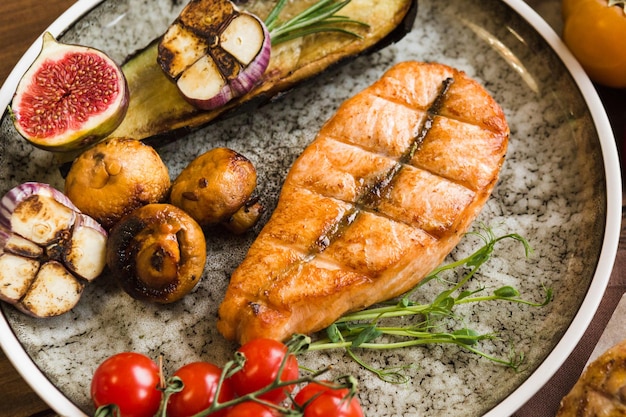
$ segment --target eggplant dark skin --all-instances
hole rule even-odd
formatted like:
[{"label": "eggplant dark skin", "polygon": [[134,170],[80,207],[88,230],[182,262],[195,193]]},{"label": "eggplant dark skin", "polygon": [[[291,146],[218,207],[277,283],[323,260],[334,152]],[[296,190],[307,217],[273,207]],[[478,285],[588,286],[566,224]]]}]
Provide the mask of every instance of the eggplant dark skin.
[{"label": "eggplant dark skin", "polygon": [[[203,111],[194,107],[182,98],[176,87],[165,75],[157,63],[158,39],[128,58],[122,67],[130,88],[130,104],[125,120],[109,137],[131,137],[145,142],[154,147],[162,146],[200,128],[228,117],[251,111],[279,97],[321,74],[365,54],[370,54],[400,40],[412,29],[417,13],[418,0],[354,0],[339,13],[368,24],[368,28],[355,28],[362,38],[329,32],[311,35],[274,46],[269,66],[260,84],[247,94],[218,109]],[[275,2],[258,1],[237,2],[242,8],[254,13],[263,19]],[[304,8],[317,0],[302,0],[298,2],[289,2],[281,14],[285,17],[294,13],[293,7]],[[299,48],[293,48],[292,42],[299,42]],[[297,55],[292,50],[300,51]]]}]

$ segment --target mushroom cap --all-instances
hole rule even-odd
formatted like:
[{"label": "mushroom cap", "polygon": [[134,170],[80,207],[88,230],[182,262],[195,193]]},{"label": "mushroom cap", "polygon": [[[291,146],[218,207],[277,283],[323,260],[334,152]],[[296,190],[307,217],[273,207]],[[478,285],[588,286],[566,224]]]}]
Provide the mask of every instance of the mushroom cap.
[{"label": "mushroom cap", "polygon": [[172,184],[170,196],[170,202],[188,213],[202,226],[206,226],[220,223],[226,220],[236,212],[248,201],[256,186],[257,176],[255,167],[247,158],[233,150],[226,148],[214,148],[193,160],[179,175]]},{"label": "mushroom cap", "polygon": [[107,265],[123,289],[133,298],[160,303],[171,303],[178,300],[191,291],[201,279],[206,261],[206,242],[201,227],[184,211],[170,204],[149,204],[139,208],[125,217],[112,228],[107,247]]},{"label": "mushroom cap", "polygon": [[108,230],[123,217],[139,207],[151,203],[163,202],[166,198],[171,184],[168,170],[158,154],[153,148],[137,140],[125,138],[113,138],[98,144],[84,152],[73,162],[65,181],[65,193],[78,208],[95,219]]}]

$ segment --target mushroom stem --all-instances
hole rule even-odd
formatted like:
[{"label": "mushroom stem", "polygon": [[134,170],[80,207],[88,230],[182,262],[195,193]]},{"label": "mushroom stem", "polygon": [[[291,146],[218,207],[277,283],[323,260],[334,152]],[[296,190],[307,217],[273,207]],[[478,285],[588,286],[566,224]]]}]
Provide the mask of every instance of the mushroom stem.
[{"label": "mushroom stem", "polygon": [[140,280],[149,288],[158,290],[167,286],[176,281],[179,270],[178,266],[181,260],[180,249],[177,243],[168,236],[164,239],[155,240],[144,246],[140,249],[137,255],[136,262],[137,274]]}]

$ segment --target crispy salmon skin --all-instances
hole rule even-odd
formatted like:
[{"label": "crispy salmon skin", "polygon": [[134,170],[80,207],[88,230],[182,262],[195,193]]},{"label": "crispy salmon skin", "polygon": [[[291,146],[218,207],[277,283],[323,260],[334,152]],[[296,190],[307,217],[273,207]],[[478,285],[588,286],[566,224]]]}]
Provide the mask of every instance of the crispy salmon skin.
[{"label": "crispy salmon skin", "polygon": [[413,287],[444,260],[476,218],[495,186],[507,149],[509,130],[503,111],[483,87],[459,70],[437,63],[403,62],[390,69],[377,82],[343,103],[333,117],[325,123],[315,139],[297,159],[287,175],[275,211],[250,248],[246,257],[232,275],[225,297],[219,309],[218,329],[226,338],[243,343],[258,336],[283,340],[295,333],[308,334],[325,328],[342,315],[400,295]]}]

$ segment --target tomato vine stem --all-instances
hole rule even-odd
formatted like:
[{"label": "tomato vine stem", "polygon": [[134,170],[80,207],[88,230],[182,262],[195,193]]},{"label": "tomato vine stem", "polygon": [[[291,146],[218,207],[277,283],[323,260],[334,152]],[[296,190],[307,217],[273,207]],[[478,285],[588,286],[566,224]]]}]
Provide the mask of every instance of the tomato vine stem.
[{"label": "tomato vine stem", "polygon": [[[285,405],[273,403],[262,399],[262,395],[274,390],[296,385],[314,382],[323,385],[335,388],[348,388],[350,396],[354,396],[357,390],[357,384],[356,379],[350,376],[343,376],[336,378],[337,383],[331,384],[317,380],[320,376],[328,372],[330,367],[324,368],[292,380],[281,380],[280,378],[291,354],[299,354],[306,351],[311,341],[308,336],[296,334],[286,343],[287,351],[281,362],[275,378],[270,384],[258,390],[224,402],[219,402],[218,395],[225,380],[243,368],[246,358],[239,352],[235,352],[233,359],[224,365],[216,390],[215,398],[209,407],[191,417],[205,417],[222,410],[250,401],[259,403],[275,410],[283,417],[293,417],[302,416],[302,406],[289,407]],[[174,392],[182,388],[182,381],[177,377],[173,377],[168,380],[166,395],[170,387]],[[167,398],[164,394],[163,404],[167,404]],[[165,413],[158,417],[166,417]],[[290,396],[291,403],[295,404]]]}]

